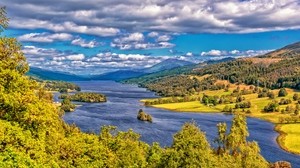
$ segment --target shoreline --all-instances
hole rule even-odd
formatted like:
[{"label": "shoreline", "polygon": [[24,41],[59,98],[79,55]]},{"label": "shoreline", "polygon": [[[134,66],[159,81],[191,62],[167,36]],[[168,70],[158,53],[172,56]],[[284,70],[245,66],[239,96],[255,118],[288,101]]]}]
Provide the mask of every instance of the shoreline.
[{"label": "shoreline", "polygon": [[[297,152],[289,150],[287,146],[286,148],[284,141],[287,135],[287,133],[281,130],[281,128],[282,124],[277,123],[273,122],[272,121],[265,118],[253,115],[246,114],[247,117],[250,117],[255,118],[269,122],[273,124],[274,124],[274,126],[273,130],[277,132],[279,134],[276,138],[276,142],[279,146],[283,150],[292,154],[299,155],[300,157],[300,152]],[[163,107],[158,107],[155,105],[146,105],[148,106],[143,105],[146,107],[150,107],[162,109],[167,110],[174,112],[181,113],[181,112],[192,113],[205,113],[203,114],[211,113],[215,113],[226,114],[226,112],[218,111],[194,111],[188,110],[186,111],[178,109],[174,109]],[[141,102],[143,102],[142,100]],[[161,103],[160,105],[162,105]],[[217,110],[216,108],[215,110]]]}]

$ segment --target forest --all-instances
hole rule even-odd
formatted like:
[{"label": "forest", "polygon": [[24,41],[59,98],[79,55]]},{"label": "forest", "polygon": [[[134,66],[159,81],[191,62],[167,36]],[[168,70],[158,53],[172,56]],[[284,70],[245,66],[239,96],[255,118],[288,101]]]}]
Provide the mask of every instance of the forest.
[{"label": "forest", "polygon": [[[118,131],[116,127],[110,126],[106,126],[102,128],[99,134],[93,133],[83,133],[74,125],[68,125],[62,119],[63,115],[47,96],[43,95],[48,93],[38,84],[25,75],[29,68],[28,64],[21,50],[21,46],[15,38],[0,36],[0,101],[0,167],[221,167],[261,167],[259,168],[268,167],[289,166],[288,162],[280,162],[273,164],[268,163],[260,154],[258,143],[246,140],[249,135],[245,116],[241,115],[235,115],[229,128],[224,122],[217,125],[218,131],[218,136],[215,141],[218,147],[214,147],[209,144],[203,131],[198,127],[196,123],[187,123],[173,136],[173,145],[163,148],[157,143],[150,145],[139,140],[140,136],[131,130],[126,132]],[[8,20],[5,14],[5,8],[0,8],[0,30],[4,30],[8,24]]]},{"label": "forest", "polygon": [[[278,50],[272,52],[265,55],[249,58],[240,58],[233,60],[229,59],[228,61],[211,63],[209,64],[199,64],[191,69],[185,68],[179,68],[172,70],[166,71],[131,79],[124,81],[126,83],[134,83],[147,88],[152,91],[155,91],[158,95],[165,96],[179,96],[192,95],[195,91],[197,92],[205,90],[213,90],[224,89],[224,86],[214,84],[218,80],[226,80],[233,84],[238,83],[250,85],[271,89],[277,89],[285,87],[285,88],[300,89],[300,73],[299,69],[300,63],[300,43],[295,43]],[[200,78],[205,78],[205,80],[196,80]]]}]

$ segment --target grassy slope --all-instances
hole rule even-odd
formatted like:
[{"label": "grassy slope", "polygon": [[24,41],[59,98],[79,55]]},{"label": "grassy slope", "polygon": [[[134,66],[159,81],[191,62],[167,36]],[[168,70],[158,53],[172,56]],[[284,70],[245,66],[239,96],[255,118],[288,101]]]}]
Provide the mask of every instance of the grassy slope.
[{"label": "grassy slope", "polygon": [[[253,117],[254,117],[266,120],[275,124],[279,122],[279,118],[287,116],[287,114],[282,114],[279,112],[267,113],[263,112],[263,108],[269,103],[274,100],[267,98],[257,98],[259,94],[253,93],[255,94],[243,95],[247,101],[250,101],[252,105],[249,109],[252,113],[247,115]],[[193,101],[191,102],[174,103],[153,105],[153,107],[166,109],[181,112],[221,112],[223,108],[227,105],[234,107],[236,103],[228,104],[223,104],[215,106],[207,106],[203,104],[198,101]],[[278,138],[278,142],[282,148],[288,151],[295,153],[300,153],[300,145],[295,143],[296,139],[300,139],[300,132],[297,133],[292,131],[297,129],[300,130],[300,124],[290,124],[282,126],[280,130],[281,136],[284,134],[288,134],[282,139]],[[199,93],[200,95],[204,94],[212,96],[217,95],[219,96],[231,94],[233,90],[238,86],[232,84],[228,92],[223,91],[225,90],[209,91],[204,91]],[[293,94],[297,91],[291,89],[287,89],[288,95],[284,99],[288,98],[292,99]],[[279,107],[281,111],[281,109],[285,109],[287,105],[280,105]],[[245,85],[239,85],[242,90],[245,87],[250,87]],[[278,90],[273,90],[276,96],[278,94]],[[282,97],[276,97],[275,100],[279,101]],[[295,105],[297,101],[293,101],[291,105]],[[147,101],[152,101],[156,99],[147,99]],[[141,101],[146,101],[145,99]]]},{"label": "grassy slope", "polygon": [[288,151],[292,152],[296,154],[300,154],[300,142],[299,144],[300,136],[300,124],[285,124],[283,125],[278,125],[277,124],[276,129],[279,133],[280,131],[280,135],[277,139],[278,142],[282,148]]}]

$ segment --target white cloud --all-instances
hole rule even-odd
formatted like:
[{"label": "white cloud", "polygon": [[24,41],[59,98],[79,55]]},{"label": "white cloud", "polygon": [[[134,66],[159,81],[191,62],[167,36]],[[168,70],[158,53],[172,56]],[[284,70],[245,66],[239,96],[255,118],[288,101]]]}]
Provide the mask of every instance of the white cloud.
[{"label": "white cloud", "polygon": [[175,44],[168,42],[159,42],[161,43],[157,43],[159,44],[159,48],[171,48],[175,46]]},{"label": "white cloud", "polygon": [[148,32],[148,37],[154,38],[155,37],[159,36],[159,33],[157,32],[150,32],[149,34]]},{"label": "white cloud", "polygon": [[138,33],[133,33],[123,37],[117,38],[114,39],[114,42],[117,43],[122,43],[133,42],[137,42],[144,41],[144,35],[142,33],[136,32]]},{"label": "white cloud", "polygon": [[223,53],[219,50],[211,50],[207,52],[201,52],[201,56],[221,56],[222,54]]},{"label": "white cloud", "polygon": [[233,50],[231,51],[219,50],[214,49],[206,52],[201,52],[200,56],[208,56],[225,57],[231,56],[236,57],[244,57],[253,56],[262,55],[272,51],[274,50],[244,50],[246,51]]},{"label": "white cloud", "polygon": [[66,59],[73,61],[80,61],[84,59],[85,59],[85,55],[83,54],[72,54],[74,55],[70,55],[66,56]]},{"label": "white cloud", "polygon": [[139,32],[130,34],[120,37],[114,39],[113,42],[111,42],[110,46],[116,48],[118,48],[122,50],[141,49],[145,49],[164,48],[171,48],[175,46],[176,45],[165,41],[171,40],[170,39],[172,38],[168,35],[163,35],[159,36],[159,34],[155,32],[152,32],[147,35],[147,36],[152,38],[157,36],[156,43],[146,42],[150,39],[145,38],[145,36],[141,33],[137,33]]},{"label": "white cloud", "polygon": [[78,33],[94,35],[101,36],[113,36],[117,35],[120,31],[119,29],[114,28],[110,27],[110,28],[105,27],[95,26],[77,25],[71,21],[67,21],[60,24],[54,23],[51,22],[47,20],[43,20],[33,19],[24,20],[21,18],[16,18],[13,20],[11,20],[10,25],[11,27],[25,29],[38,29],[40,28],[50,30],[56,32],[67,32]]},{"label": "white cloud", "polygon": [[193,53],[192,52],[188,52],[184,55],[189,57],[193,56]]},{"label": "white cloud", "polygon": [[70,40],[72,39],[72,35],[67,33],[58,33],[52,34],[44,32],[45,33],[33,33],[25,34],[21,36],[18,37],[18,40],[22,41],[35,42],[41,42],[50,43],[54,41],[65,41]]},{"label": "white cloud", "polygon": [[231,53],[230,54],[236,55],[237,54],[241,52],[238,50],[233,50],[229,52]]},{"label": "white cloud", "polygon": [[164,41],[165,42],[171,40],[171,37],[168,35],[160,35],[162,36],[158,36],[157,41],[161,42]]},{"label": "white cloud", "polygon": [[93,48],[97,47],[100,43],[99,44],[96,40],[88,41],[87,41],[81,38],[77,38],[73,40],[72,39],[71,44],[79,46],[86,48]]}]

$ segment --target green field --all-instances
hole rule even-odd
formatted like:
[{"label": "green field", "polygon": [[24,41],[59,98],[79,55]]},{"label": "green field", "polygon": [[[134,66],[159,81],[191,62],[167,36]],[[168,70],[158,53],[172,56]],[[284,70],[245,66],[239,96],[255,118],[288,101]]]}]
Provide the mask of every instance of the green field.
[{"label": "green field", "polygon": [[278,140],[279,144],[283,147],[281,148],[287,149],[287,150],[297,154],[300,154],[300,124],[285,124],[283,125],[279,125],[277,128],[278,131],[283,133],[278,138]]}]

